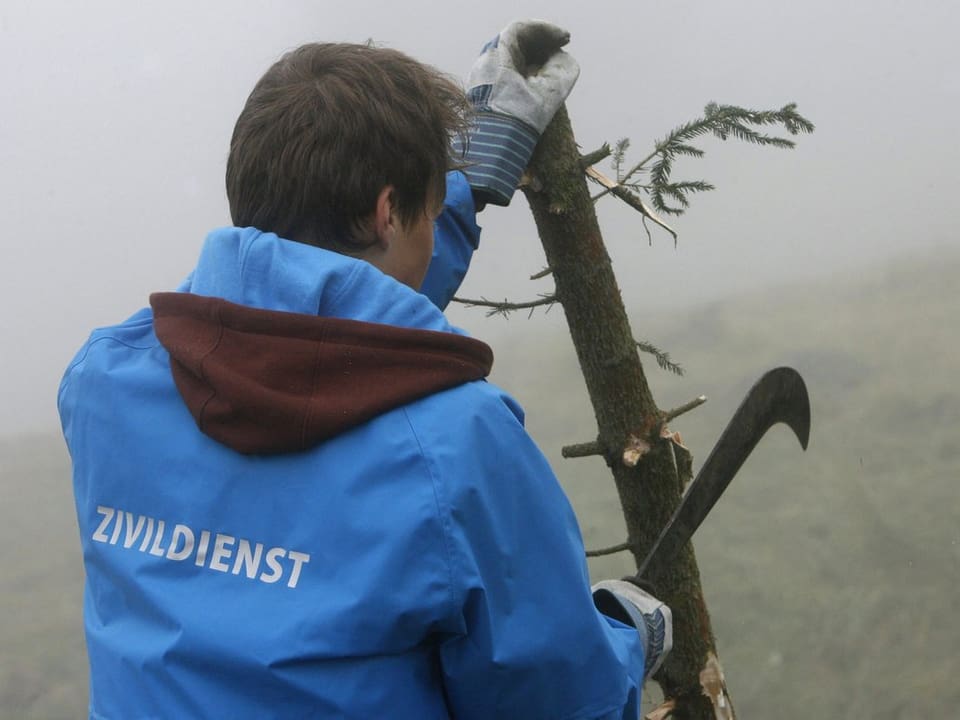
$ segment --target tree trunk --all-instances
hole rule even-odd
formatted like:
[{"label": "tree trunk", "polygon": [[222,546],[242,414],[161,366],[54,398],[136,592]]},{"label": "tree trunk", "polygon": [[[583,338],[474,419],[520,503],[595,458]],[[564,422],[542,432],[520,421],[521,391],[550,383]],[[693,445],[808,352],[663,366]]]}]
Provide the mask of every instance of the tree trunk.
[{"label": "tree trunk", "polygon": [[[613,270],[603,241],[566,109],[562,107],[542,136],[528,170],[529,181],[522,187],[532,210],[565,314],[597,420],[599,447],[613,474],[625,517],[630,547],[638,566],[678,506],[685,483],[689,481],[689,455],[685,448],[659,436],[663,417],[649,389]],[[674,718],[734,718],[717,663],[714,639],[692,547],[688,546],[670,567],[650,578],[659,596],[672,609],[674,621],[674,650],[656,677],[667,699],[674,701]],[[631,437],[638,439],[641,456],[634,468],[624,462],[624,451],[632,442]]]}]

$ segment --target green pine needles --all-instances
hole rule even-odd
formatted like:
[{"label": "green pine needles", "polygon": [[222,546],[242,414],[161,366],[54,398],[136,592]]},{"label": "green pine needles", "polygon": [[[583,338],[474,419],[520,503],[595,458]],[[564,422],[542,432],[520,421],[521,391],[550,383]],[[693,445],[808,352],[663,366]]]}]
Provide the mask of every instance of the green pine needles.
[{"label": "green pine needles", "polygon": [[[591,199],[595,201],[609,193],[640,212],[648,238],[652,242],[647,219],[672,234],[676,245],[677,231],[658,215],[682,215],[689,206],[691,194],[716,189],[706,180],[673,181],[672,176],[674,162],[681,157],[701,157],[706,153],[692,143],[709,135],[724,141],[732,139],[763,146],[792,149],[796,144],[792,139],[763,132],[767,126],[780,126],[791,136],[814,132],[814,124],[798,113],[794,102],[778,110],[755,110],[710,102],[704,109],[703,116],[683,124],[655,143],[653,151],[638,163],[626,169],[626,157],[631,144],[628,138],[620,139],[612,148],[606,143],[600,148],[579,158],[581,167],[590,180],[605,188]],[[535,300],[519,303],[490,301],[485,298],[471,299],[455,297],[454,301],[470,306],[487,307],[489,313],[506,315],[517,310],[526,309],[532,314],[535,307],[549,307],[558,301],[556,294],[544,294]],[[648,341],[635,341],[636,349],[653,356],[661,369],[682,376],[685,369],[667,353]],[[615,179],[607,178],[593,166],[607,157],[611,157]],[[549,269],[532,276],[538,279],[550,273]],[[642,198],[647,195],[652,207]]]},{"label": "green pine needles", "polygon": [[635,341],[636,346],[640,351],[654,356],[658,365],[662,370],[666,370],[678,376],[683,376],[685,372],[683,367],[679,364],[672,361],[669,353],[662,350],[649,341]]},{"label": "green pine needles", "polygon": [[[666,215],[681,215],[689,207],[691,194],[715,189],[713,185],[704,180],[671,181],[674,161],[681,156],[703,157],[704,151],[690,143],[708,134],[723,140],[734,139],[763,146],[792,149],[796,143],[790,138],[767,134],[757,128],[779,124],[790,135],[813,132],[815,125],[798,113],[794,102],[778,110],[753,110],[731,105],[723,105],[711,102],[705,107],[703,116],[679,126],[655,144],[653,152],[624,172],[625,157],[630,144],[628,139],[620,139],[610,153],[618,185],[647,193],[655,210]],[[633,179],[642,174],[646,175],[646,181]],[[596,198],[613,190],[608,188]]]}]

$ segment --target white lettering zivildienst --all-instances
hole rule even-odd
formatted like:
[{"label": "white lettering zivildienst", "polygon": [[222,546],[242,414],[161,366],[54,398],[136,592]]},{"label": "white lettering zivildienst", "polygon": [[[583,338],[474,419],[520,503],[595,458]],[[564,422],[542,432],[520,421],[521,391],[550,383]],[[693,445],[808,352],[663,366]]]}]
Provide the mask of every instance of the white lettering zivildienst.
[{"label": "white lettering zivildienst", "polygon": [[108,538],[104,532],[117,511],[113,508],[101,506],[97,506],[96,510],[98,514],[100,514],[104,516],[100,524],[94,532],[92,536],[93,540],[104,543],[108,542]]},{"label": "white lettering zivildienst", "polygon": [[165,550],[160,544],[162,540],[165,528],[165,521],[159,520],[157,524],[157,530],[152,547],[150,549],[149,554],[156,556],[161,557],[165,554]]},{"label": "white lettering zivildienst", "polygon": [[[262,543],[224,533],[200,529],[199,534],[187,525],[174,522],[170,536],[166,537],[167,521],[106,506],[96,506],[96,512],[101,518],[90,538],[95,542],[115,546],[120,549],[131,551],[140,539],[136,550],[143,554],[174,561],[184,561],[192,558],[196,566],[274,585],[286,577],[286,587],[296,588],[300,580],[303,568],[310,560],[310,554],[277,546],[268,548]],[[266,564],[266,569],[261,569],[261,563]]]},{"label": "white lettering zivildienst", "polygon": [[278,559],[283,557],[286,551],[282,548],[276,547],[267,552],[266,561],[271,570],[269,574],[265,572],[260,576],[260,580],[266,583],[274,583],[280,580],[283,573],[283,569]]},{"label": "white lettering zivildienst", "polygon": [[[192,554],[194,546],[194,535],[192,530],[188,527],[178,523],[174,528],[166,558],[174,560],[181,561],[186,559]],[[176,548],[182,538],[184,547],[177,551]]]},{"label": "white lettering zivildienst", "polygon": [[136,523],[134,524],[132,513],[126,511],[126,531],[123,548],[131,548],[136,541],[143,528],[145,521],[145,517],[141,515],[137,517]]},{"label": "white lettering zivildienst", "polygon": [[296,587],[301,571],[302,565],[309,562],[310,558],[309,554],[307,554],[295,551],[289,551],[288,556],[294,563],[288,582],[288,587]]},{"label": "white lettering zivildienst", "polygon": [[116,521],[114,527],[114,529],[109,541],[110,544],[115,545],[118,541],[122,525],[123,517],[123,512],[115,512]]},{"label": "white lettering zivildienst", "polygon": [[201,533],[199,545],[197,551],[195,564],[202,567],[206,561],[206,557],[210,536],[210,532],[204,529]]},{"label": "white lettering zivildienst", "polygon": [[151,537],[153,532],[154,524],[154,520],[151,516],[146,518],[147,524],[147,528],[142,542],[139,548],[139,552],[145,552],[150,542]]},{"label": "white lettering zivildienst", "polygon": [[255,578],[259,567],[263,551],[263,547],[262,543],[256,543],[255,547],[252,551],[248,540],[240,538],[238,545],[236,558],[231,572],[236,575],[240,572],[242,566],[247,578],[251,579]]},{"label": "white lettering zivildienst", "polygon": [[224,559],[229,559],[236,538],[232,536],[218,533],[215,539],[213,552],[210,561],[209,567],[220,572],[228,572],[230,567],[223,562]]}]

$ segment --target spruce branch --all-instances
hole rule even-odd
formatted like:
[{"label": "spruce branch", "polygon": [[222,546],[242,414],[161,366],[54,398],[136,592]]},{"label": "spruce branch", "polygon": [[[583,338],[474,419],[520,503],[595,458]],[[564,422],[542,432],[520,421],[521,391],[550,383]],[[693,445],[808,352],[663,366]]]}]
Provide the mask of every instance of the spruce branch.
[{"label": "spruce branch", "polygon": [[528,309],[531,316],[534,309],[543,306],[550,306],[558,302],[557,296],[553,294],[543,294],[536,300],[516,303],[507,301],[492,301],[485,298],[474,299],[455,297],[451,300],[467,307],[483,307],[488,308],[487,317],[499,314],[505,317],[511,312],[519,310]]},{"label": "spruce branch", "polygon": [[702,157],[706,154],[704,151],[694,146],[683,143],[677,143],[671,147],[674,153],[680,155],[685,155],[693,157]]},{"label": "spruce branch", "polygon": [[611,165],[614,171],[618,183],[622,182],[622,168],[627,150],[629,149],[630,142],[629,138],[622,138],[615,143],[612,154]]},{"label": "spruce branch", "polygon": [[[629,187],[647,194],[655,210],[666,215],[682,215],[690,205],[690,194],[716,189],[706,180],[671,182],[675,159],[679,157],[703,157],[705,152],[691,142],[710,135],[725,141],[731,139],[758,145],[787,149],[795,147],[793,139],[765,133],[757,129],[778,124],[791,136],[813,132],[815,125],[798,113],[794,102],[776,110],[758,110],[711,102],[706,105],[702,116],[677,126],[666,136],[655,143],[653,151],[624,173],[623,167],[630,140],[624,138],[616,143],[611,154],[617,187]],[[595,201],[609,193],[615,193],[614,188],[609,186],[591,199]],[[630,181],[641,172],[649,176],[646,182]]]},{"label": "spruce branch", "polygon": [[703,116],[681,125],[655,144],[654,153],[636,166],[627,174],[627,178],[646,168],[646,163],[653,161],[649,174],[648,191],[653,205],[657,210],[666,214],[681,215],[689,206],[688,194],[714,188],[705,181],[670,182],[674,160],[679,156],[703,157],[704,152],[689,142],[710,133],[721,140],[734,139],[759,145],[789,149],[795,146],[794,140],[761,132],[754,128],[781,124],[789,135],[812,132],[815,125],[798,113],[795,104],[791,103],[778,110],[753,110],[731,105],[709,104],[705,107]]},{"label": "spruce branch", "polygon": [[640,351],[650,354],[654,356],[659,367],[679,376],[683,376],[685,371],[681,365],[672,361],[668,352],[664,352],[648,341],[635,341],[636,346]]}]

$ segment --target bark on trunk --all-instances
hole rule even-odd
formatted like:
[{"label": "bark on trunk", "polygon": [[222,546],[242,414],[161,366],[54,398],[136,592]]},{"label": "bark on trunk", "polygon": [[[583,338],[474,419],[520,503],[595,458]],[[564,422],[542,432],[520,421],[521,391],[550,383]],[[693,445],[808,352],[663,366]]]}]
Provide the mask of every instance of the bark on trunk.
[{"label": "bark on trunk", "polygon": [[[662,416],[648,386],[612,266],[604,244],[566,109],[562,107],[542,136],[528,170],[530,180],[523,188],[533,214],[564,311],[596,416],[599,445],[612,471],[626,522],[629,543],[636,562],[640,563],[677,507],[690,465],[687,450],[659,437]],[[675,700],[674,718],[733,718],[725,688],[713,700],[705,693],[703,672],[709,673],[716,656],[715,643],[692,548],[688,546],[672,566],[651,579],[661,599],[672,608],[674,620],[674,651],[656,677],[668,699]],[[635,467],[628,467],[622,460],[631,435],[651,445]],[[728,705],[729,714],[716,705]]]}]

